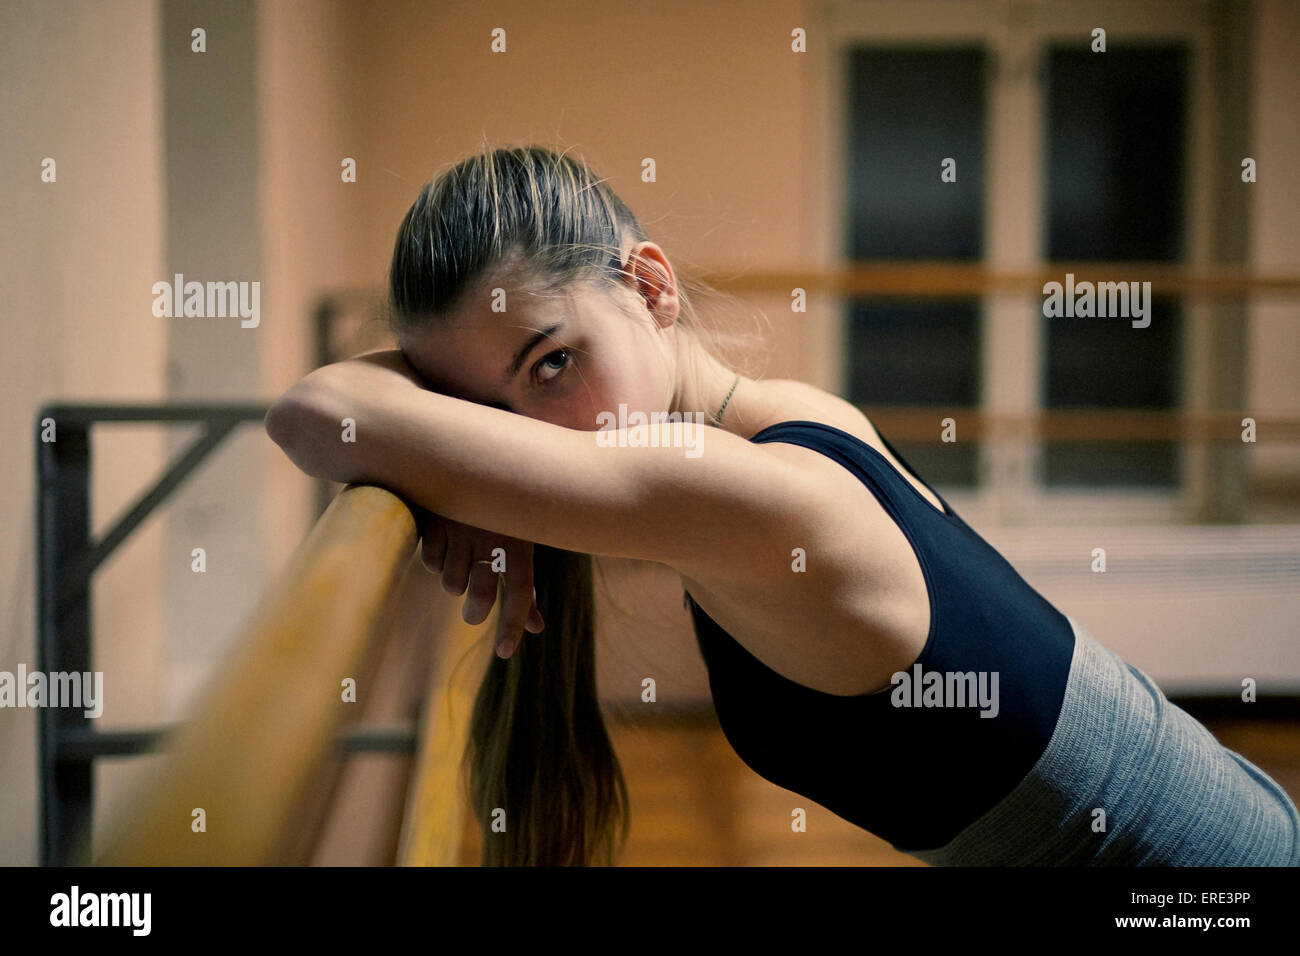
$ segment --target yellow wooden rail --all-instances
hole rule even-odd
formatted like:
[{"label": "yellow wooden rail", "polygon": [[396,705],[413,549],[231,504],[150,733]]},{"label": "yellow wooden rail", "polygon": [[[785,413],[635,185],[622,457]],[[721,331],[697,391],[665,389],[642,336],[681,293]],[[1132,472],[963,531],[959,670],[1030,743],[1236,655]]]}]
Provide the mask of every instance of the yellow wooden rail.
[{"label": "yellow wooden rail", "polygon": [[375,486],[348,486],[334,500],[295,555],[287,571],[258,606],[229,665],[167,747],[170,755],[138,792],[127,819],[110,837],[98,862],[107,865],[258,865],[292,863],[301,838],[295,815],[311,802],[311,786],[334,753],[337,735],[355,705],[343,700],[343,681],[358,674],[375,638],[386,622],[392,597],[410,565],[418,533],[411,512],[399,498]]},{"label": "yellow wooden rail", "polygon": [[1074,274],[1076,288],[1080,282],[1150,281],[1153,295],[1236,298],[1253,295],[1300,295],[1300,276],[1284,274],[1261,274],[1242,267],[1192,267],[1162,262],[1055,262],[1020,270],[994,270],[979,262],[929,261],[865,261],[828,269],[788,269],[735,271],[711,270],[700,273],[713,287],[730,292],[789,294],[794,287],[849,296],[901,296],[923,298],[976,297],[991,295],[1041,295],[1046,282],[1065,282],[1066,273]]},{"label": "yellow wooden rail", "polygon": [[1253,418],[1259,443],[1300,442],[1300,418],[1251,415],[1249,411],[1194,414],[1176,411],[1092,408],[1050,411],[1036,414],[998,414],[962,406],[908,407],[863,405],[861,409],[890,441],[940,441],[943,418],[955,420],[958,440],[1002,440],[1022,442],[1035,439],[1054,442],[1116,441],[1121,442],[1177,441],[1241,442],[1243,418]]},{"label": "yellow wooden rail", "polygon": [[440,630],[421,722],[419,750],[411,778],[396,863],[403,866],[451,866],[478,862],[465,854],[465,847],[477,834],[471,829],[465,780],[461,773],[461,762],[467,740],[472,706],[489,657],[474,652],[488,648],[478,640],[485,632],[495,634],[499,603],[485,622],[474,627],[463,622],[458,601],[450,604],[445,622]]}]

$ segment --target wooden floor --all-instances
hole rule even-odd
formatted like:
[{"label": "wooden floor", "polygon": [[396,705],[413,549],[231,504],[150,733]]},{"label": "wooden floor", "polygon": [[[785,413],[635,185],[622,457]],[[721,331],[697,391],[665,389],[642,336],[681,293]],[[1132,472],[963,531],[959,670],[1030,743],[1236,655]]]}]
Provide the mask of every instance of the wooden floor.
[{"label": "wooden floor", "polygon": [[[924,865],[893,850],[888,844],[796,794],[772,785],[752,772],[731,749],[714,720],[695,718],[674,721],[613,725],[610,730],[628,785],[631,810],[631,829],[622,865],[638,866]],[[806,832],[792,831],[792,811],[797,807],[806,810]]]},{"label": "wooden floor", "polygon": [[[792,792],[774,786],[751,772],[731,749],[712,717],[648,723],[614,723],[610,729],[628,783],[631,806],[631,832],[621,864],[635,866],[816,866],[909,866],[925,864],[894,851],[889,845]],[[1300,802],[1300,721],[1245,722],[1209,719],[1202,721],[1222,743],[1258,765]],[[791,811],[798,806],[807,810],[807,832],[792,832]]]}]

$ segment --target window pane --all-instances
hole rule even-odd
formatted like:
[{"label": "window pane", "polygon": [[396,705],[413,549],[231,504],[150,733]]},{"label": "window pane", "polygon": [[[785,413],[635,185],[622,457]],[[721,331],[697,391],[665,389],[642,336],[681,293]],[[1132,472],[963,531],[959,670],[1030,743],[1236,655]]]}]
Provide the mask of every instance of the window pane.
[{"label": "window pane", "polygon": [[[1047,356],[1045,406],[1059,409],[1099,407],[1134,408],[1176,408],[1181,385],[1179,361],[1181,328],[1178,300],[1156,298],[1152,303],[1150,328],[1136,329],[1124,318],[1045,318],[1051,346]],[[1178,478],[1178,442],[1060,442],[1048,444],[1044,462],[1046,482],[1050,485],[1174,485]]]},{"label": "window pane", "polygon": [[[1110,50],[1102,55],[1076,47],[1050,49],[1047,59],[1048,168],[1047,172],[1048,256],[1054,260],[1128,260],[1177,261],[1183,253],[1186,132],[1187,56],[1184,48],[1169,45]],[[1182,309],[1177,299],[1152,302],[1150,327],[1137,329],[1123,318],[1045,318],[1044,404],[1049,408],[1109,407],[1175,409],[1179,406]],[[1178,480],[1179,444],[1172,442],[1047,443],[1044,480],[1050,485],[1173,485]],[[1141,277],[1115,275],[1115,280]]]},{"label": "window pane", "polygon": [[[846,256],[855,260],[980,259],[983,245],[986,56],[981,48],[857,49],[849,54],[848,126],[849,214],[847,218]],[[862,298],[850,304],[848,366],[849,400],[861,405],[936,406],[934,441],[917,443],[886,436],[921,475],[932,484],[973,485],[977,477],[978,442],[938,443],[940,417],[980,404],[980,303],[976,300],[910,300]],[[942,162],[955,160],[956,182],[942,181]]]},{"label": "window pane", "polygon": [[1059,260],[1178,260],[1183,246],[1183,196],[1186,171],[1185,112],[1187,61],[1182,47],[1110,49],[1104,55],[1073,47],[1051,49],[1048,58],[1049,161],[1048,166],[1049,259]]},{"label": "window pane", "polygon": [[978,471],[979,443],[963,437],[959,418],[957,443],[938,444],[941,418],[980,404],[979,357],[981,351],[979,309],[974,303],[857,300],[850,313],[850,393],[855,403],[865,405],[938,406],[934,419],[933,442],[898,441],[883,428],[882,433],[930,484],[973,485]]},{"label": "window pane", "polygon": [[[848,255],[854,259],[978,259],[982,253],[982,221],[984,148],[985,58],[982,49],[856,49],[850,55],[848,162],[851,212],[849,218]],[[948,158],[956,160],[956,182],[941,182],[941,162]]]}]

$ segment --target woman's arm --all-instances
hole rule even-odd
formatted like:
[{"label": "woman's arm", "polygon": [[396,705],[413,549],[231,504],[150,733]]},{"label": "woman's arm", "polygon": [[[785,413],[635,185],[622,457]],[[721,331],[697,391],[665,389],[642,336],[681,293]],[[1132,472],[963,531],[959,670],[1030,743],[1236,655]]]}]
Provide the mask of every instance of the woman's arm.
[{"label": "woman's arm", "polygon": [[[570,429],[427,390],[399,351],[370,354],[315,370],[274,403],[266,419],[266,431],[304,472],[340,482],[364,482],[384,486],[431,511],[472,526],[563,549],[662,562],[690,575],[695,568],[716,576],[728,567],[743,575],[757,548],[769,551],[773,542],[795,537],[814,491],[804,473],[746,440],[712,427],[671,423],[653,426],[662,447],[628,447],[629,429],[606,432],[609,448],[597,443],[598,432]],[[697,444],[698,457],[686,455],[687,439]],[[345,432],[345,419],[355,423],[352,437]]]}]

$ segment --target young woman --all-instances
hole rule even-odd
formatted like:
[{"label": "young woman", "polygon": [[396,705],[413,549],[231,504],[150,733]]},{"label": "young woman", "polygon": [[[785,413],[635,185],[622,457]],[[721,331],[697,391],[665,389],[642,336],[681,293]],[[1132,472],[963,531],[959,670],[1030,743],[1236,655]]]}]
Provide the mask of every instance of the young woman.
[{"label": "young woman", "polygon": [[[590,556],[619,556],[663,563],[681,575],[725,737],[751,769],[924,860],[939,864],[1293,865],[1300,862],[1300,814],[1280,786],[1165,698],[1154,684],[1038,594],[908,466],[857,408],[810,385],[739,376],[716,356],[666,255],[607,185],[573,157],[540,148],[483,150],[425,186],[401,224],[390,270],[390,315],[399,348],[323,367],[289,390],[270,410],[266,430],[300,468],[317,477],[387,486],[413,504],[421,523],[424,559],[453,594],[468,593],[463,616],[472,624],[486,620],[503,580],[497,652],[477,699],[467,759],[486,863],[610,863],[627,826],[627,793],[596,703]],[[342,441],[342,419],[355,421],[355,441]]]}]

